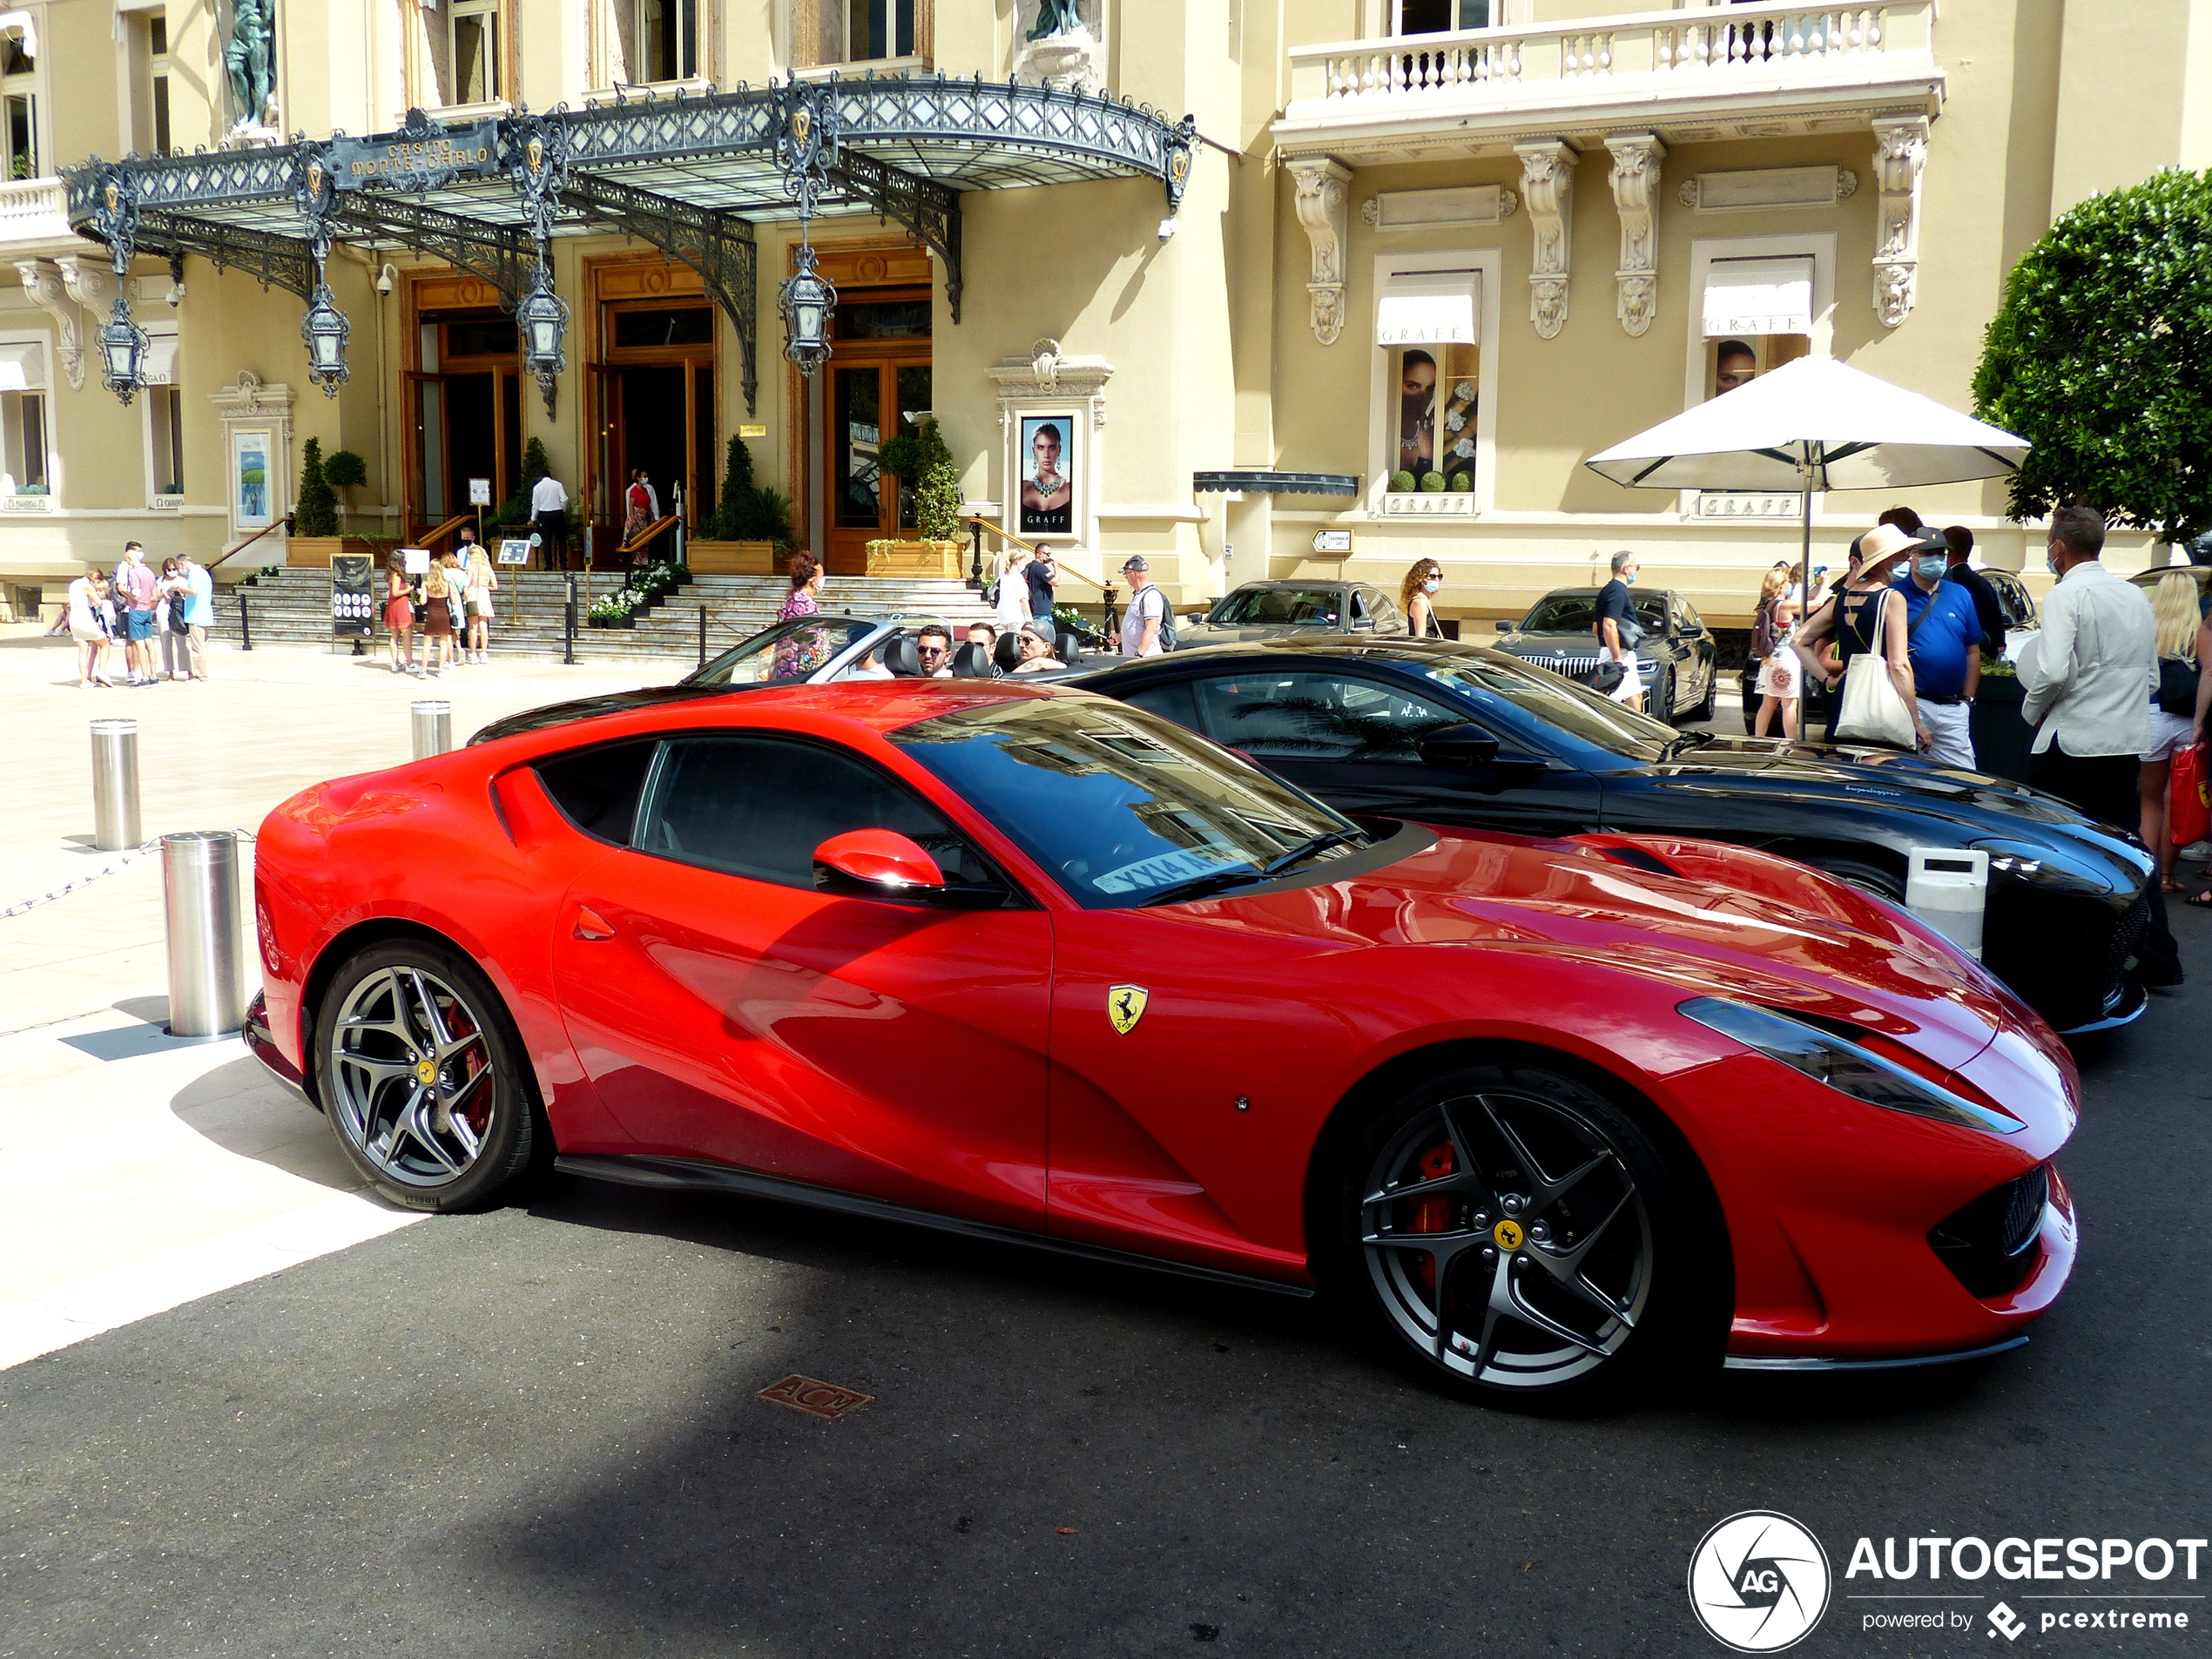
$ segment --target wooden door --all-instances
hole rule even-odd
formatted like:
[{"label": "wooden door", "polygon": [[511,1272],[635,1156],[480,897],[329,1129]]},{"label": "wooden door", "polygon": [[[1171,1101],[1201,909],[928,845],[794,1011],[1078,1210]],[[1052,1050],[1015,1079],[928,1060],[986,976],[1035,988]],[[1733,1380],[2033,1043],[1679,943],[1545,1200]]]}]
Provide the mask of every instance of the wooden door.
[{"label": "wooden door", "polygon": [[866,574],[868,542],[915,535],[914,482],[883,469],[878,458],[884,443],[894,436],[914,436],[916,429],[907,416],[930,408],[931,369],[927,347],[866,354],[842,344],[822,372],[820,448],[826,462],[824,478],[825,525],[818,542],[827,570],[833,574]]}]

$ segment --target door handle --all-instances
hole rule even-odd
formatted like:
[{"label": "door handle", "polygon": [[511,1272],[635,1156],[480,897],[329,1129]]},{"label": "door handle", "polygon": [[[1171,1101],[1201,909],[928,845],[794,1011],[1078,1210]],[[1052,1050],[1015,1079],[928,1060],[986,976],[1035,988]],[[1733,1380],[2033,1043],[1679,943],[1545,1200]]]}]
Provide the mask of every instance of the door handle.
[{"label": "door handle", "polygon": [[600,941],[613,939],[616,931],[597,913],[587,907],[579,906],[572,935],[580,941]]}]

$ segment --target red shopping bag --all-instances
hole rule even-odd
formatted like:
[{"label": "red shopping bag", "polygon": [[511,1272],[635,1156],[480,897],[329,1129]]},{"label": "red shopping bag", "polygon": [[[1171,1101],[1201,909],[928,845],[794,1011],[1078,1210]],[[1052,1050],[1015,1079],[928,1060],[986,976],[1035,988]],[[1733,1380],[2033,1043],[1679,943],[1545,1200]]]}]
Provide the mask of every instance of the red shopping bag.
[{"label": "red shopping bag", "polygon": [[2212,836],[2212,776],[2209,776],[2206,746],[2200,743],[2177,748],[2173,756],[2169,786],[2169,839],[2175,846],[2185,846]]}]

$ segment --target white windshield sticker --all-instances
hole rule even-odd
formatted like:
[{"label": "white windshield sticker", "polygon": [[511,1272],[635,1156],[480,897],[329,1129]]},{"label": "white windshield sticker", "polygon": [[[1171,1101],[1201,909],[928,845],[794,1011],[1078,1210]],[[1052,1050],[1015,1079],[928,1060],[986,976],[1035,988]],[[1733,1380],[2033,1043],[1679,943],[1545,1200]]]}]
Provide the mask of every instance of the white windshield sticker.
[{"label": "white windshield sticker", "polygon": [[1092,880],[1091,885],[1098,891],[1114,894],[1159,887],[1245,861],[1233,856],[1215,855],[1189,849],[1174,850],[1102,873]]}]

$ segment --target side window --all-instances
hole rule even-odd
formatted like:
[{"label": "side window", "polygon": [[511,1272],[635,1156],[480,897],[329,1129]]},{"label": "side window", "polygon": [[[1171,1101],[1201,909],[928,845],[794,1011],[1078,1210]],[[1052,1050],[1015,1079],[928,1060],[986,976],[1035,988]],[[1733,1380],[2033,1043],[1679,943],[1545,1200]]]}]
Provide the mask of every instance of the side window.
[{"label": "side window", "polygon": [[1355,588],[1351,592],[1349,605],[1350,619],[1354,625],[1372,620],[1373,614],[1369,603],[1371,596],[1369,590]]},{"label": "side window", "polygon": [[1678,598],[1676,602],[1680,613],[1681,626],[1685,630],[1694,631],[1702,631],[1704,626],[1701,616],[1689,601]]},{"label": "side window", "polygon": [[536,763],[536,770],[549,795],[579,831],[619,846],[631,846],[638,803],[657,744],[648,741],[604,745],[550,758]]},{"label": "side window", "polygon": [[854,829],[883,827],[910,837],[932,854],[948,881],[981,885],[1001,880],[937,812],[881,772],[840,751],[783,738],[745,735],[688,738],[666,743],[639,819],[638,850],[760,880],[812,889],[813,850],[824,840]]},{"label": "side window", "polygon": [[1467,723],[1465,715],[1389,685],[1318,673],[1275,673],[1202,680],[1197,688],[1207,729],[1216,740],[1259,759],[1417,764],[1417,742],[1429,732]]},{"label": "side window", "polygon": [[1368,614],[1372,617],[1378,632],[1388,632],[1402,628],[1402,617],[1393,599],[1379,589],[1362,590],[1367,603]]},{"label": "side window", "polygon": [[1184,681],[1145,688],[1123,697],[1121,700],[1192,730],[1201,730],[1191,686]]}]

